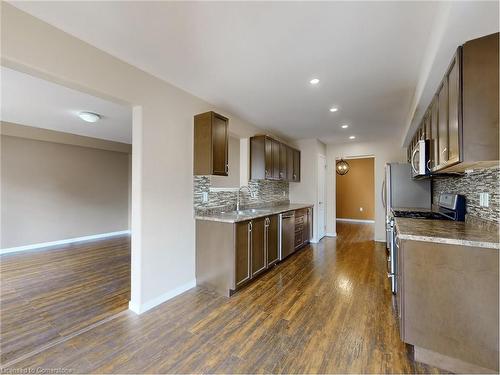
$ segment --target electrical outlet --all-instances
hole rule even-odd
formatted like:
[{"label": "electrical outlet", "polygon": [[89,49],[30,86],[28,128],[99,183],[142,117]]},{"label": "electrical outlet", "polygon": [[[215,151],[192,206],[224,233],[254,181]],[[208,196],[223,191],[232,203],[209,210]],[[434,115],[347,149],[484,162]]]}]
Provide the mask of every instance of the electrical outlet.
[{"label": "electrical outlet", "polygon": [[363,212],[363,207],[360,207],[359,210],[361,212]]},{"label": "electrical outlet", "polygon": [[208,192],[203,192],[202,195],[202,202],[204,203],[208,202]]},{"label": "electrical outlet", "polygon": [[479,202],[481,207],[489,207],[489,193],[485,192],[481,193],[479,193]]}]

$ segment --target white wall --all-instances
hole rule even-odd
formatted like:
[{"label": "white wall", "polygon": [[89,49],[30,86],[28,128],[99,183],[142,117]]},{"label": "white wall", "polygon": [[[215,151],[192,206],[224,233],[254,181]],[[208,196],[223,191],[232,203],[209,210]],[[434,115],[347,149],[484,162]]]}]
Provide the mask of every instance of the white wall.
[{"label": "white wall", "polygon": [[321,155],[326,156],[326,145],[316,139],[306,139],[294,142],[296,146],[301,152],[301,180],[299,183],[289,182],[289,195],[291,203],[309,203],[314,204],[313,217],[313,241],[317,241],[317,235],[318,231],[317,224],[318,223],[317,216],[318,181],[318,156]]},{"label": "white wall", "polygon": [[382,185],[384,178],[384,165],[389,162],[405,162],[405,150],[400,147],[399,139],[395,139],[382,142],[348,143],[329,145],[327,147],[327,163],[328,167],[327,178],[327,233],[336,233],[336,179],[335,167],[336,159],[342,157],[375,156],[375,193],[375,241],[385,241],[385,210],[381,201]]},{"label": "white wall", "polygon": [[192,210],[193,204],[192,186],[193,182],[193,115],[213,109],[230,118],[229,131],[241,137],[247,137],[264,131],[188,93],[134,67],[17,9],[9,4],[1,2],[1,25],[2,65],[58,83],[106,99],[133,106],[132,217],[132,262],[131,307],[134,311],[141,312],[195,285],[195,230]]}]

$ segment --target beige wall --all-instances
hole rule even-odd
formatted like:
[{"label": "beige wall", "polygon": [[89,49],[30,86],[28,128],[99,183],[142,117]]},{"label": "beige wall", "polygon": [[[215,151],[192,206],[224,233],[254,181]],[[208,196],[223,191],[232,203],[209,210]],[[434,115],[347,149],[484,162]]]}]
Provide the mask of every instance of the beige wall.
[{"label": "beige wall", "polygon": [[[346,159],[350,167],[348,173],[344,175],[336,175],[336,217],[340,218],[362,220],[374,220],[374,158],[359,158],[357,159]],[[361,207],[364,211],[359,211]]]},{"label": "beige wall", "polygon": [[317,208],[318,204],[318,157],[321,155],[326,156],[326,145],[316,139],[305,139],[295,142],[295,146],[301,151],[301,180],[299,183],[289,182],[289,198],[292,203],[307,203],[314,204],[313,217],[313,241],[317,241],[317,236],[318,230],[317,226],[318,222],[318,212]]},{"label": "beige wall", "polygon": [[178,88],[124,62],[21,11],[2,1],[1,21],[2,65],[47,79],[106,99],[133,106],[132,193],[132,243],[131,308],[137,312],[141,312],[193,286],[195,281],[195,236],[193,212],[193,115],[213,109],[229,118],[229,131],[240,137],[248,137],[264,131]]},{"label": "beige wall", "polygon": [[1,238],[0,246],[2,249],[124,230],[129,230],[128,216],[129,198],[129,154],[126,153],[2,135],[1,142]]},{"label": "beige wall", "polygon": [[395,137],[394,139],[388,139],[384,141],[376,142],[351,143],[333,144],[327,146],[327,161],[328,165],[327,182],[327,233],[336,234],[336,182],[335,163],[337,158],[344,157],[344,158],[366,156],[374,156],[375,184],[375,240],[385,242],[385,210],[381,201],[382,185],[384,178],[384,167],[387,162],[402,162],[406,159],[405,154],[405,150],[399,146],[399,138]]}]

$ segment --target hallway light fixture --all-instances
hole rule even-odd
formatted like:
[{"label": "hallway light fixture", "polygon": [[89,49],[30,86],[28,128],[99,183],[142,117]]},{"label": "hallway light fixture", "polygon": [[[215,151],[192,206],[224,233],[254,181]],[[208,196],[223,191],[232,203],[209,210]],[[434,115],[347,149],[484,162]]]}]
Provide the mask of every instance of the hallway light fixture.
[{"label": "hallway light fixture", "polygon": [[336,164],[336,173],[340,175],[344,175],[347,174],[350,168],[350,166],[342,157]]}]

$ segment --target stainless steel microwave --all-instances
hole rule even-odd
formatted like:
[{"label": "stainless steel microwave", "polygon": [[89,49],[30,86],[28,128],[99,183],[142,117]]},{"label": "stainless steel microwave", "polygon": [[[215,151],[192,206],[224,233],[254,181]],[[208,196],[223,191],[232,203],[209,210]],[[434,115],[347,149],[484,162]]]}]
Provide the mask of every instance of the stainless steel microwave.
[{"label": "stainless steel microwave", "polygon": [[411,158],[411,162],[412,178],[420,178],[425,177],[430,175],[430,157],[429,159],[430,151],[429,153],[430,144],[429,140],[419,140],[414,147],[412,151]]}]

